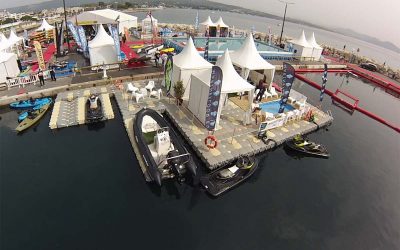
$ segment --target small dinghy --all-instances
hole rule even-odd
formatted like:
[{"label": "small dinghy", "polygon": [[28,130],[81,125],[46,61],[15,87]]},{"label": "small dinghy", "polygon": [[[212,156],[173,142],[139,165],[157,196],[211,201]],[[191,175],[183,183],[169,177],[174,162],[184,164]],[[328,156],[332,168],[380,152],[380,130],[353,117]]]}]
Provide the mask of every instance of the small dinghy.
[{"label": "small dinghy", "polygon": [[136,114],[133,129],[134,134],[137,145],[136,149],[141,156],[143,162],[152,180],[160,186],[162,185],[162,180],[176,178],[180,183],[184,181],[188,171],[194,176],[196,173],[196,167],[189,153],[179,138],[161,115],[155,110],[145,108],[141,110]]},{"label": "small dinghy", "polygon": [[45,104],[43,107],[37,110],[28,112],[28,116],[20,123],[16,129],[17,132],[21,132],[27,129],[32,126],[40,120],[44,115],[46,113],[50,106],[50,104]]},{"label": "small dinghy", "polygon": [[51,98],[47,98],[45,99],[49,99],[49,101],[43,102],[42,103],[38,105],[33,107],[32,109],[21,113],[18,117],[18,122],[21,122],[28,117],[29,112],[33,112],[33,111],[41,109],[44,105],[53,103]]},{"label": "small dinghy", "polygon": [[102,104],[98,96],[94,95],[91,95],[88,99],[86,103],[86,122],[88,123],[92,123],[100,121],[103,119],[103,113]]},{"label": "small dinghy", "polygon": [[52,99],[50,98],[40,98],[36,99],[26,100],[24,101],[14,102],[10,104],[10,107],[16,109],[28,109],[33,108],[40,105],[42,106],[46,104],[50,104],[52,101]]},{"label": "small dinghy", "polygon": [[330,154],[324,146],[308,140],[304,138],[300,135],[296,135],[293,139],[286,142],[285,145],[294,150],[308,155],[320,157],[329,158]]},{"label": "small dinghy", "polygon": [[223,169],[217,170],[200,178],[202,184],[211,195],[216,197],[224,193],[240,184],[250,177],[257,169],[259,165],[259,160],[254,157],[250,156],[240,156],[236,162]]}]

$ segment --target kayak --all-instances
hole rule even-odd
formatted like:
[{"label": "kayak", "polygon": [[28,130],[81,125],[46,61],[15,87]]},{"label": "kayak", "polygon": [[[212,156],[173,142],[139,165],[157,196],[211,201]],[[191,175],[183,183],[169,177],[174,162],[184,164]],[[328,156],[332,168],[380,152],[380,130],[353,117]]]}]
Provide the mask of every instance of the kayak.
[{"label": "kayak", "polygon": [[320,157],[329,158],[330,155],[327,149],[322,145],[308,140],[298,135],[293,139],[286,142],[285,145],[291,149],[299,152],[305,154],[313,156]]},{"label": "kayak", "polygon": [[51,98],[37,98],[39,99],[35,99],[33,102],[30,100],[28,100],[16,102],[11,103],[10,106],[11,108],[20,109],[27,109],[35,107],[35,106],[49,104],[53,101],[52,100]]},{"label": "kayak", "polygon": [[[36,106],[34,106],[32,110],[27,111],[24,112],[20,114],[18,118],[18,122],[22,122],[28,115],[28,112],[30,111],[31,112],[35,110],[37,110],[41,108],[45,105],[48,104],[44,102]],[[52,99],[51,98],[47,98],[51,100],[50,101],[49,103],[52,103]]]},{"label": "kayak", "polygon": [[17,126],[16,130],[17,132],[21,132],[27,129],[36,123],[42,118],[49,108],[50,107],[50,103],[48,104],[46,104],[41,108],[37,110],[30,112],[28,112],[28,116]]}]

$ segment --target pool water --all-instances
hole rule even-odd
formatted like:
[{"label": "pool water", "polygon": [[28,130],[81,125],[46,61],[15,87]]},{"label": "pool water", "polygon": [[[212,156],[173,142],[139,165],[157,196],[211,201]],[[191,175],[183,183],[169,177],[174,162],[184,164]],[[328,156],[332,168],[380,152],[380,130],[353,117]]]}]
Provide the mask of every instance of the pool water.
[{"label": "pool water", "polygon": [[[280,101],[278,100],[279,101],[274,101],[260,104],[259,106],[263,111],[274,114],[278,114],[278,113],[280,106]],[[289,104],[286,104],[284,110],[284,112],[286,112],[294,110],[294,107]]]}]

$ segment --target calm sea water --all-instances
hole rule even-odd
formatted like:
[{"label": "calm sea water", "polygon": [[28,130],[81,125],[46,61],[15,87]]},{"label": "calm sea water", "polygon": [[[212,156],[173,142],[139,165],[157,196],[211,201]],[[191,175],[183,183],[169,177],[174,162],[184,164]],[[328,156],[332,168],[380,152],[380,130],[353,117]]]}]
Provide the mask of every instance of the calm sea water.
[{"label": "calm sea water", "polygon": [[[16,125],[17,113],[1,108],[0,133],[0,249],[66,249],[270,249],[382,249],[389,250],[400,249],[400,166],[400,145],[399,134],[359,113],[350,114],[331,104],[330,99],[325,97],[322,108],[332,110],[335,119],[333,125],[310,135],[311,139],[325,144],[330,150],[331,158],[327,160],[299,156],[280,147],[261,156],[261,168],[247,183],[217,199],[212,198],[196,185],[167,184],[160,189],[145,182],[124,129],[119,112],[114,105],[115,119],[106,122],[104,128],[90,129],[86,126],[74,127],[53,131],[48,128],[50,113],[34,128],[21,135],[16,135],[12,130]],[[381,95],[379,101],[387,106],[376,109],[383,115],[391,117],[399,105],[379,90],[374,90]],[[308,95],[311,102],[318,101],[319,92],[306,84],[296,81],[295,88]],[[349,86],[356,85],[359,93],[371,91],[371,86],[359,83],[357,79],[350,79]],[[329,75],[328,88],[333,89],[342,83],[342,77]],[[375,99],[363,97],[362,104],[371,107],[377,104]],[[309,75],[317,81],[321,80],[320,75]]]},{"label": "calm sea water", "polygon": [[[301,35],[302,30],[305,30],[307,36],[314,32],[318,43],[330,45],[340,49],[346,44],[346,50],[350,51],[360,49],[360,53],[359,54],[376,60],[381,63],[386,62],[387,65],[398,69],[400,68],[400,54],[367,42],[339,34],[311,27],[290,22],[286,22],[285,25],[284,35],[296,38]],[[209,16],[216,22],[221,15],[227,25],[242,29],[250,30],[254,25],[255,31],[268,32],[269,26],[274,35],[279,36],[281,31],[281,26],[277,26],[283,21],[268,18],[250,15],[234,13],[205,10],[199,10],[199,23],[203,22]],[[152,12],[153,16],[160,22],[169,23],[173,23],[194,24],[197,10],[193,9],[184,9],[166,8],[168,9],[157,10]],[[144,12],[131,13],[138,17],[139,21],[145,17],[146,13]]]}]

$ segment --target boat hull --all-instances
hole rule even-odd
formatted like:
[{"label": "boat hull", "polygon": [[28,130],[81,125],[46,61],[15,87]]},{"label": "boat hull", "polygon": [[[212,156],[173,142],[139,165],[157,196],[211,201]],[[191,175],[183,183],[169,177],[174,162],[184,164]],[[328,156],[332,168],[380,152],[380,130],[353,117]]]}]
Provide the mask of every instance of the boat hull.
[{"label": "boat hull", "polygon": [[34,118],[30,118],[29,116],[20,123],[16,129],[17,132],[21,132],[29,128],[35,124],[42,118],[49,108],[51,104],[47,104],[42,107],[42,108],[32,112],[36,115]]},{"label": "boat hull", "polygon": [[315,157],[328,158],[330,157],[330,155],[327,150],[323,147],[324,151],[322,152],[317,152],[309,151],[300,147],[297,147],[293,141],[294,140],[290,140],[286,142],[285,141],[285,145],[292,150],[299,152],[303,154],[313,156]]},{"label": "boat hull", "polygon": [[40,98],[42,99],[37,99],[33,102],[32,102],[29,100],[17,102],[14,102],[10,104],[10,107],[16,109],[26,109],[33,108],[39,105],[43,105],[48,104],[52,102],[52,99],[50,98]]},{"label": "boat hull", "polygon": [[86,123],[93,123],[97,122],[102,121],[103,117],[103,112],[102,103],[100,99],[98,99],[97,102],[98,108],[93,110],[91,109],[90,108],[90,102],[91,101],[87,100],[86,105]]}]

